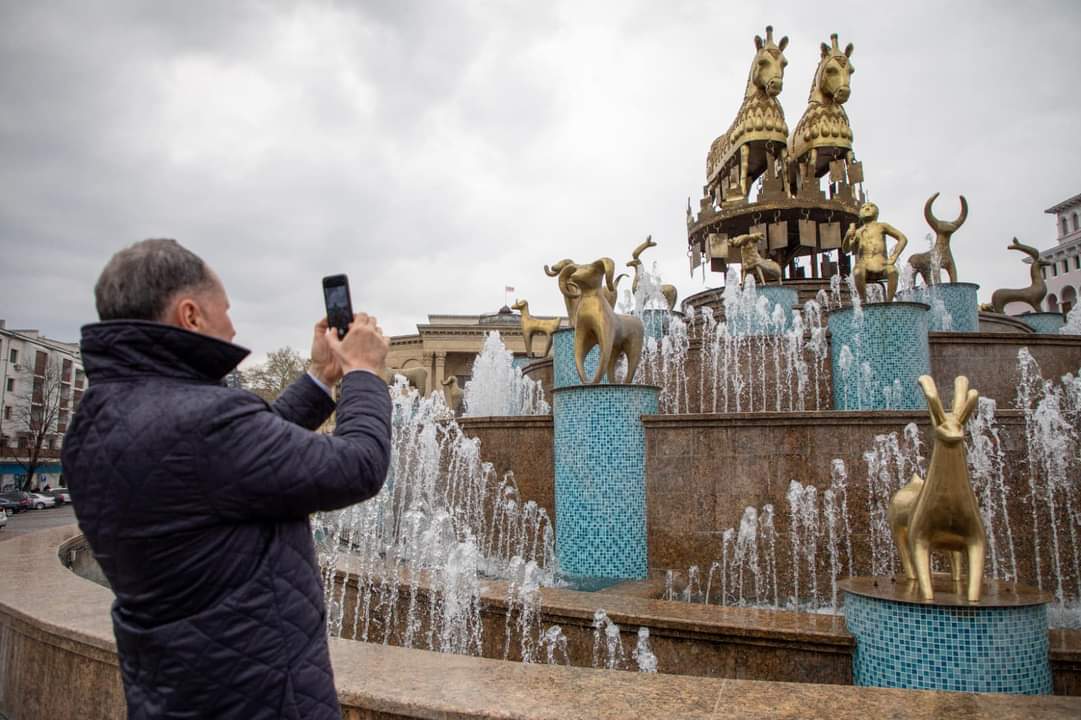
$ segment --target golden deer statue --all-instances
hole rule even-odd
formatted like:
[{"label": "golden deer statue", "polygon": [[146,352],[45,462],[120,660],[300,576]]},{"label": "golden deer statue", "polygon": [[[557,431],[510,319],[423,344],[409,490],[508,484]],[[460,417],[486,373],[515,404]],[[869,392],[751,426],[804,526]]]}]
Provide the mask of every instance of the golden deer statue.
[{"label": "golden deer statue", "polygon": [[935,442],[925,481],[917,476],[894,495],[887,513],[906,578],[917,581],[920,598],[929,601],[934,599],[931,570],[931,552],[946,551],[950,553],[952,579],[960,584],[962,560],[967,560],[967,586],[965,594],[969,602],[978,602],[981,596],[986,542],[985,532],[978,502],[970,483],[964,443],[966,422],[976,408],[979,393],[970,387],[966,376],[955,378],[953,404],[950,412],[945,411],[933,379],[925,374],[917,380],[927,400]]},{"label": "golden deer statue", "polygon": [[842,160],[849,164],[854,163],[853,134],[843,104],[850,98],[850,76],[855,70],[850,60],[854,47],[850,42],[842,52],[838,45],[838,36],[835,32],[831,37],[831,45],[821,43],[821,58],[812,83],[807,107],[796,126],[788,145],[788,155],[791,165],[789,171],[793,183],[798,176],[801,187],[818,187],[816,180],[827,173],[833,160]]},{"label": "golden deer statue", "polygon": [[560,318],[545,319],[532,317],[529,312],[527,300],[517,299],[512,308],[521,311],[521,329],[525,345],[527,358],[532,358],[532,342],[534,335],[541,334],[547,339],[543,351],[539,357],[546,357],[551,349],[553,333],[559,329],[561,322]]},{"label": "golden deer statue", "polygon": [[[544,265],[544,273],[550,277],[556,277],[561,290],[567,279],[580,267],[567,257],[550,266]],[[613,308],[617,304],[618,286],[621,280],[628,275],[623,273],[613,278],[609,275],[605,275],[608,281],[602,291]],[[576,315],[577,299],[567,296],[564,292],[564,299],[570,328],[576,327],[575,317]]]},{"label": "golden deer statue", "polygon": [[967,218],[968,206],[964,195],[960,196],[961,212],[957,219],[951,222],[944,222],[934,216],[932,206],[939,195],[938,191],[926,201],[924,208],[925,219],[936,234],[933,248],[929,252],[918,253],[909,257],[908,262],[928,286],[941,282],[941,271],[945,269],[951,283],[957,282],[957,271],[950,244],[952,234],[960,228]]},{"label": "golden deer statue", "polygon": [[1036,248],[1022,244],[1014,237],[1008,249],[1017,250],[1031,257],[1030,278],[1030,287],[1018,289],[998,289],[993,292],[991,304],[981,304],[981,310],[1004,313],[1006,305],[1012,302],[1028,303],[1036,313],[1041,311],[1040,305],[1047,292],[1047,287],[1042,274],[1042,267],[1050,267],[1052,263],[1042,260],[1039,252]]},{"label": "golden deer statue", "polygon": [[[634,268],[634,275],[632,283],[632,293],[637,292],[640,280],[639,275],[641,271],[642,263],[640,256],[647,249],[658,246],[649,235],[632,253],[632,260],[625,264],[628,266]],[[665,300],[667,308],[670,312],[674,310],[676,302],[678,296],[678,292],[674,285],[668,284],[661,284],[658,289]]]},{"label": "golden deer statue", "polygon": [[782,176],[785,194],[789,193],[786,173],[788,132],[783,110],[777,98],[783,87],[784,70],[787,63],[783,52],[788,43],[788,37],[782,37],[779,43],[774,43],[772,26],[766,26],[766,40],[756,35],[754,39],[756,51],[749,73],[744,99],[735,119],[726,132],[713,141],[707,156],[706,170],[708,191],[718,205],[727,200],[746,200],[752,182],[770,169]]},{"label": "golden deer statue", "polygon": [[[644,336],[644,325],[637,317],[615,313],[603,288],[612,286],[613,261],[609,258],[603,258],[589,264],[575,266],[575,271],[565,278],[560,274],[560,289],[566,297],[575,300],[575,361],[581,383],[598,384],[605,375],[609,382],[615,383],[615,370],[620,354],[627,357],[627,370],[624,382],[629,383],[633,380],[640,358]],[[593,347],[599,345],[600,349],[598,366],[593,379],[587,379],[585,368],[586,357]]]},{"label": "golden deer statue", "polygon": [[729,247],[739,249],[741,260],[741,284],[745,283],[748,274],[754,274],[758,285],[764,285],[768,278],[777,280],[778,284],[782,284],[782,267],[775,261],[761,256],[758,249],[759,243],[764,242],[764,234],[756,232],[737,236],[728,240]]}]

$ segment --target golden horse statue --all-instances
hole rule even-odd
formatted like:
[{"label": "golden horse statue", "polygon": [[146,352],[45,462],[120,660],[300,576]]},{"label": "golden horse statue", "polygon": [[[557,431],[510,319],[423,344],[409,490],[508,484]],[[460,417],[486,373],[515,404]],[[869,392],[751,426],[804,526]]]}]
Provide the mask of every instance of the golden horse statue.
[{"label": "golden horse statue", "polygon": [[[565,278],[560,275],[560,288],[565,297],[575,300],[576,318],[574,346],[577,371],[582,384],[598,384],[605,375],[609,382],[615,383],[615,370],[620,354],[627,357],[627,371],[624,382],[631,383],[639,363],[644,340],[644,326],[640,319],[633,316],[616,314],[604,291],[605,286],[611,287],[614,262],[609,258],[602,258],[592,263],[576,266],[575,271]],[[599,345],[600,349],[598,366],[593,379],[586,379],[585,360],[592,348]]]},{"label": "golden horse statue", "polygon": [[783,52],[788,43],[788,37],[782,37],[779,43],[774,43],[772,26],[766,26],[766,40],[755,35],[756,54],[751,65],[743,102],[732,125],[712,143],[706,161],[707,191],[718,205],[725,201],[746,200],[752,182],[770,169],[781,174],[785,194],[789,193],[787,177],[783,170],[787,164],[788,128],[777,96],[782,92],[784,71],[787,62]]},{"label": "golden horse statue", "polygon": [[800,187],[809,186],[818,187],[816,180],[827,173],[833,160],[843,160],[849,164],[854,163],[853,134],[843,104],[850,98],[850,76],[855,71],[850,59],[854,46],[850,42],[842,52],[838,45],[838,36],[835,32],[831,37],[832,45],[821,43],[821,58],[813,80],[807,106],[788,143],[788,154],[791,164],[789,171],[792,183],[799,179]]},{"label": "golden horse statue", "polygon": [[959,376],[955,379],[952,409],[946,413],[932,377],[925,375],[917,379],[927,400],[935,442],[925,481],[917,476],[894,495],[887,513],[906,578],[917,581],[921,599],[931,601],[934,597],[931,570],[931,552],[946,551],[950,553],[952,579],[960,584],[962,560],[967,559],[967,586],[965,594],[969,602],[979,602],[982,592],[986,537],[978,502],[970,483],[964,443],[966,422],[976,408],[979,393],[970,387],[967,377]]},{"label": "golden horse statue", "polygon": [[939,195],[937,191],[926,202],[924,208],[925,220],[936,233],[933,249],[929,251],[915,254],[909,257],[908,261],[927,286],[941,282],[941,271],[945,269],[951,283],[957,282],[957,271],[950,245],[952,236],[963,224],[967,218],[968,210],[967,200],[962,194],[960,197],[961,213],[953,222],[940,221],[933,213],[933,204]]},{"label": "golden horse statue", "polygon": [[[651,235],[632,252],[632,260],[626,263],[627,266],[634,268],[634,274],[632,282],[632,293],[637,292],[640,280],[639,276],[642,264],[640,257],[644,251],[657,245]],[[661,284],[658,288],[665,301],[670,312],[674,310],[676,302],[678,296],[678,292],[674,285],[668,284]]]}]

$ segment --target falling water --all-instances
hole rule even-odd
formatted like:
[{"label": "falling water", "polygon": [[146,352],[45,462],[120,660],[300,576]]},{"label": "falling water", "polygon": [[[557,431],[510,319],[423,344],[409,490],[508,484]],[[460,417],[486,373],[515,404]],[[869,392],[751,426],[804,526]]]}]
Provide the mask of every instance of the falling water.
[{"label": "falling water", "polygon": [[552,411],[545,399],[541,383],[524,377],[520,368],[514,366],[514,356],[505,347],[498,331],[492,331],[487,334],[481,353],[474,360],[471,380],[465,383],[463,399],[464,416],[505,416],[546,415]]}]

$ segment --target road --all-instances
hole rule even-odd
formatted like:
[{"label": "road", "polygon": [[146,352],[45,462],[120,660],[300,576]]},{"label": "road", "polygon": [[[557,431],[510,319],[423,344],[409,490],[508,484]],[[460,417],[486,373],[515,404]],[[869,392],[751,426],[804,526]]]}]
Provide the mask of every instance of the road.
[{"label": "road", "polygon": [[8,517],[7,526],[0,531],[0,542],[19,535],[45,528],[54,527],[71,524],[76,522],[72,505],[69,503],[57,508],[48,508],[40,510],[30,510]]}]

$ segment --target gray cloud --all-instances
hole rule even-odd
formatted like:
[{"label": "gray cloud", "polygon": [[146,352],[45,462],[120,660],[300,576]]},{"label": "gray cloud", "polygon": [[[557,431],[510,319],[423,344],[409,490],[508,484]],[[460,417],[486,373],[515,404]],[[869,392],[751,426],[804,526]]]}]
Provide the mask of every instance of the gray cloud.
[{"label": "gray cloud", "polygon": [[261,353],[287,343],[302,346],[320,309],[319,279],[324,273],[349,272],[357,305],[377,313],[390,332],[407,333],[430,312],[484,312],[503,303],[503,284],[513,285],[538,313],[558,313],[562,302],[539,266],[560,257],[622,256],[649,232],[661,243],[653,259],[684,296],[722,279],[687,276],[683,214],[687,196],[698,201],[707,147],[735,116],[753,52],[752,38],[769,22],[791,38],[783,102],[791,126],[802,113],[821,41],[834,31],[855,44],[853,94],[848,106],[870,194],[919,251],[923,245],[922,202],[942,190],[941,215],[954,213],[957,193],[967,194],[973,211],[954,243],[963,278],[991,288],[1023,282],[1026,270],[1005,247],[1012,235],[1046,248],[1056,235],[1044,208],[1076,192],[1081,102],[1074,91],[1081,51],[1064,30],[1081,26],[1077,3],[1012,4],[918,3],[870,8],[865,4],[767,6],[760,13],[703,2],[591,4],[573,3],[73,3],[5,3],[0,12],[0,239],[5,260],[0,283],[1,314],[13,325],[39,327],[53,336],[74,338],[80,324],[94,319],[90,288],[111,252],[144,236],[175,236],[217,267],[231,293],[239,341]]}]

